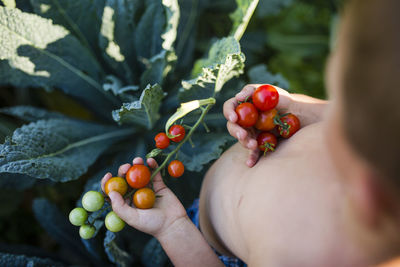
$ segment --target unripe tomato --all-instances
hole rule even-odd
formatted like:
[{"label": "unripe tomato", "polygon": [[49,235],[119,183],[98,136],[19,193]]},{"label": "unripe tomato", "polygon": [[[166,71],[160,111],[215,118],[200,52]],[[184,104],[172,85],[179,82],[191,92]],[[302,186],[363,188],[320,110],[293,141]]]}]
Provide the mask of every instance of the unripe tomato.
[{"label": "unripe tomato", "polygon": [[95,229],[96,230],[93,226],[88,225],[84,224],[86,225],[82,225],[79,230],[80,237],[83,239],[88,239],[92,238],[95,233]]},{"label": "unripe tomato", "polygon": [[277,139],[272,133],[266,132],[261,132],[258,136],[257,138],[258,146],[260,150],[265,152],[274,151],[277,145]]},{"label": "unripe tomato", "polygon": [[245,128],[251,127],[255,125],[257,121],[258,117],[258,112],[256,108],[252,103],[246,102],[237,106],[235,110],[238,116],[238,120],[237,123],[241,126]]},{"label": "unripe tomato", "polygon": [[69,214],[69,219],[71,223],[72,224],[76,226],[80,226],[84,224],[86,221],[88,217],[87,211],[82,208],[77,207],[72,210],[71,211]]},{"label": "unripe tomato", "polygon": [[103,206],[104,202],[104,198],[102,194],[96,191],[90,191],[86,192],[82,199],[82,205],[85,210],[92,212],[99,210]]},{"label": "unripe tomato", "polygon": [[125,224],[125,222],[114,212],[112,211],[108,213],[105,218],[105,225],[108,230],[112,232],[118,232],[122,230],[124,228]]},{"label": "unripe tomato", "polygon": [[155,137],[154,139],[156,143],[156,147],[160,149],[164,149],[168,147],[170,144],[170,140],[166,134],[164,133],[158,133]]},{"label": "unripe tomato", "polygon": [[172,160],[168,166],[168,172],[172,177],[177,178],[183,175],[184,171],[184,166],[182,162],[178,160]]},{"label": "unripe tomato", "polygon": [[253,94],[252,98],[253,102],[257,109],[261,111],[265,111],[270,110],[276,107],[279,101],[279,94],[275,87],[272,85],[266,84],[268,85],[263,85],[257,88]]},{"label": "unripe tomato", "polygon": [[278,129],[281,136],[285,138],[288,138],[295,134],[300,128],[301,127],[300,122],[300,121],[296,115],[295,117],[295,115],[291,113],[279,118],[280,121]]},{"label": "unripe tomato", "polygon": [[273,110],[261,111],[259,114],[259,115],[256,125],[255,123],[255,128],[256,128],[261,131],[269,131],[275,128],[274,118],[278,115],[278,113],[276,109],[271,109]]},{"label": "unripe tomato", "polygon": [[179,125],[174,125],[169,128],[169,134],[176,137],[170,138],[173,142],[179,142],[184,139],[185,135],[185,130],[183,126]]},{"label": "unripe tomato", "polygon": [[118,177],[113,177],[107,181],[104,187],[106,195],[110,194],[109,193],[109,192],[114,191],[118,192],[121,196],[124,196],[126,193],[128,189],[128,185],[124,178]]},{"label": "unripe tomato", "polygon": [[149,183],[151,175],[151,173],[148,167],[144,165],[133,165],[128,171],[126,174],[126,180],[131,187],[137,189],[143,188],[144,187]]},{"label": "unripe tomato", "polygon": [[140,209],[149,209],[153,207],[156,199],[155,194],[153,190],[149,188],[143,188],[136,191],[133,197],[133,201],[135,206]]}]

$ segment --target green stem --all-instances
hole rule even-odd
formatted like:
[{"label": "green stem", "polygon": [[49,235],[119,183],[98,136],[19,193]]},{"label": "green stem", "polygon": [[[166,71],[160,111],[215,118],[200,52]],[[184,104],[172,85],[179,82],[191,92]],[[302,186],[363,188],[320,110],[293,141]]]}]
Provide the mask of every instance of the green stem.
[{"label": "green stem", "polygon": [[206,108],[203,109],[201,114],[199,118],[195,124],[192,127],[188,133],[185,137],[178,145],[174,150],[169,153],[161,165],[154,171],[153,172],[151,176],[151,181],[152,181],[154,177],[158,172],[164,168],[171,158],[174,155],[179,151],[183,144],[187,142],[190,139],[194,132],[203,121],[205,116],[212,107],[213,106],[215,102],[214,102],[207,104]]},{"label": "green stem", "polygon": [[105,210],[110,209],[111,211],[111,204],[107,206],[105,205],[98,211],[97,216],[94,217],[92,222],[89,221],[89,217],[87,220],[89,225],[93,226],[94,228],[94,224],[97,219],[102,215]]}]

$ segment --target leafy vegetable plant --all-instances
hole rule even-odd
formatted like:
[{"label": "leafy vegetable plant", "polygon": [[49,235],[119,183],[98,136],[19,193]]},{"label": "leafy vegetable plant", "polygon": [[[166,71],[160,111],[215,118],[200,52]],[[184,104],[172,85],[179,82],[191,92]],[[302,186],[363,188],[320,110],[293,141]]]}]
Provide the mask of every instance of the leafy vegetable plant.
[{"label": "leafy vegetable plant", "polygon": [[[27,189],[43,180],[53,183],[77,180],[87,173],[89,168],[101,157],[113,158],[101,171],[130,160],[138,150],[142,155],[154,146],[153,138],[165,125],[167,135],[176,135],[168,131],[173,122],[183,119],[183,124],[192,124],[192,130],[175,138],[183,138],[182,142],[172,147],[167,159],[177,154],[186,171],[201,171],[204,166],[218,157],[230,138],[219,130],[224,124],[219,108],[224,99],[224,92],[229,90],[225,85],[231,79],[243,73],[245,60],[239,42],[257,5],[258,0],[237,0],[235,9],[230,14],[232,25],[229,36],[207,40],[208,52],[204,57],[195,56],[195,25],[192,19],[186,17],[187,13],[185,1],[169,0],[108,0],[90,1],[44,0],[18,1],[7,0],[0,7],[0,85],[4,85],[40,91],[44,89],[48,92],[58,91],[72,99],[82,112],[75,117],[33,106],[15,106],[2,108],[0,112],[26,123],[16,128],[0,147],[0,186]],[[120,265],[133,261],[116,245],[117,235],[107,233],[103,243],[109,260]],[[93,213],[87,218],[95,228],[83,227],[80,235],[85,238],[96,236],[102,225],[96,218],[105,216],[103,210],[95,211],[98,203],[84,197],[83,202]],[[88,181],[84,191],[95,190],[101,176],[97,175]],[[208,134],[196,134],[195,129],[207,122],[212,131]],[[110,215],[106,223],[109,229],[122,229],[121,225],[110,223],[117,220]],[[78,225],[82,223],[81,213],[71,215]],[[93,244],[83,241],[89,251],[93,250]]]}]

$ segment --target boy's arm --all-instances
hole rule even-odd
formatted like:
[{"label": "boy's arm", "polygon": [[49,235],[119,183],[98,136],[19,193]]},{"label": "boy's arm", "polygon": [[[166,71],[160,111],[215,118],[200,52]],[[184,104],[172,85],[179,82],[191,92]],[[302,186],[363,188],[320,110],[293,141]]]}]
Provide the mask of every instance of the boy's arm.
[{"label": "boy's arm", "polygon": [[224,265],[213,251],[203,236],[193,223],[192,223],[188,217],[185,217],[180,219],[170,226],[168,230],[155,237],[159,240],[159,241],[172,262],[175,266],[191,266],[195,267],[197,266],[201,267],[206,266],[224,266]]},{"label": "boy's arm", "polygon": [[[109,193],[113,211],[128,224],[138,230],[154,236],[158,239],[168,256],[175,266],[224,266],[213,251],[200,232],[188,217],[184,208],[181,203],[171,190],[165,185],[159,172],[153,179],[153,187],[157,197],[154,207],[150,209],[139,209],[129,205],[119,193],[113,191]],[[124,177],[131,166],[130,164],[125,164],[120,166],[117,176]],[[158,166],[155,160],[151,158],[146,161],[150,168],[156,169]],[[101,182],[103,192],[105,183],[112,177],[111,173],[107,173],[103,178]],[[144,163],[143,158],[135,158],[132,163],[135,165]]]}]

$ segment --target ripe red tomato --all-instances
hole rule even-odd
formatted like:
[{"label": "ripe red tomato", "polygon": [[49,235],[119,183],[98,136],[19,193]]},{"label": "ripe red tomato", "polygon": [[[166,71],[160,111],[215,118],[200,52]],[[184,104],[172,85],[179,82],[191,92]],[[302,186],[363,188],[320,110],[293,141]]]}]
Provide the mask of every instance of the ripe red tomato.
[{"label": "ripe red tomato", "polygon": [[275,128],[274,118],[278,115],[278,111],[275,109],[271,109],[273,110],[264,111],[260,112],[259,115],[258,119],[254,127],[261,131],[269,131]]},{"label": "ripe red tomato", "polygon": [[124,178],[118,177],[113,177],[107,181],[104,187],[106,195],[108,195],[110,191],[115,191],[122,195],[123,196],[125,195],[128,189],[128,185]]},{"label": "ripe red tomato", "polygon": [[253,94],[252,98],[253,102],[257,109],[261,111],[265,111],[270,110],[276,107],[279,101],[279,94],[275,87],[267,84],[268,85],[263,85],[257,88]]},{"label": "ripe red tomato", "polygon": [[149,209],[153,207],[156,199],[155,194],[153,190],[149,188],[143,188],[136,191],[133,196],[133,202],[136,207],[136,208],[143,209]]},{"label": "ripe red tomato", "polygon": [[184,171],[184,166],[182,162],[178,160],[174,160],[172,161],[171,161],[168,167],[168,172],[172,177],[177,178],[183,175]]},{"label": "ripe red tomato", "polygon": [[238,116],[238,120],[237,123],[241,126],[245,128],[251,127],[255,125],[259,116],[256,108],[252,103],[246,102],[237,106],[235,110]]},{"label": "ripe red tomato", "polygon": [[131,187],[137,189],[143,188],[144,187],[149,183],[151,175],[151,173],[148,167],[144,165],[133,165],[128,171],[126,174],[126,180]]},{"label": "ripe red tomato", "polygon": [[274,151],[277,145],[277,139],[272,133],[266,132],[262,132],[258,135],[257,139],[258,145],[260,150],[266,152],[270,151]]},{"label": "ripe red tomato", "polygon": [[285,138],[288,138],[295,134],[300,128],[301,127],[299,118],[293,114],[289,113],[289,114],[283,116],[278,119],[278,129],[281,136]]},{"label": "ripe red tomato", "polygon": [[185,135],[185,130],[183,126],[179,125],[173,125],[173,126],[169,128],[169,134],[176,137],[170,138],[173,142],[179,142],[184,139]]},{"label": "ripe red tomato", "polygon": [[164,149],[168,147],[170,144],[170,140],[166,134],[162,132],[157,134],[154,139],[156,143],[156,147],[160,149]]}]

